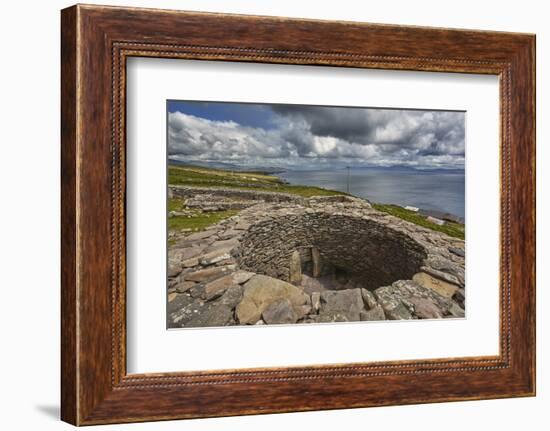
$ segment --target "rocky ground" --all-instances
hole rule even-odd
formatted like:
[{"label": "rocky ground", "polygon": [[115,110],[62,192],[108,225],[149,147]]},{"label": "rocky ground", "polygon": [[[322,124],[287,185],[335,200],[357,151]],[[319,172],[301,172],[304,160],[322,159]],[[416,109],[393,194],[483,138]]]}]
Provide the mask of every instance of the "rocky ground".
[{"label": "rocky ground", "polygon": [[465,286],[463,241],[375,210],[367,201],[346,196],[302,197],[268,196],[264,194],[206,191],[189,188],[170,188],[170,194],[187,199],[192,208],[241,209],[240,213],[199,232],[172,232],[168,256],[168,301],[167,324],[169,328],[222,326],[415,319],[456,318],[464,317]]}]

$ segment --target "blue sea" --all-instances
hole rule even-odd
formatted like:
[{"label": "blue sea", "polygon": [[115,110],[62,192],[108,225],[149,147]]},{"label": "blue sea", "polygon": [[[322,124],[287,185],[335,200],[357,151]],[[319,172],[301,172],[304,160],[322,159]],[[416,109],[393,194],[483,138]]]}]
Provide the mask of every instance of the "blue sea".
[{"label": "blue sea", "polygon": [[[422,209],[452,214],[463,219],[465,215],[465,177],[464,170],[423,170],[408,168],[386,168],[374,167],[372,168],[351,168],[349,172],[349,193],[379,203],[395,204],[403,206],[411,205]],[[342,169],[297,171],[288,171],[276,174],[290,184],[316,186],[346,192],[348,191],[348,169]]]}]

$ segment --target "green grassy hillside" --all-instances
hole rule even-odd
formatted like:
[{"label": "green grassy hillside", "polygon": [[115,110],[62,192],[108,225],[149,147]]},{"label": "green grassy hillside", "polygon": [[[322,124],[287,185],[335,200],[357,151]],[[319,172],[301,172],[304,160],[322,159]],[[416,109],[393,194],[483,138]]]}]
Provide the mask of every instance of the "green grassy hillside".
[{"label": "green grassy hillside", "polygon": [[446,224],[441,226],[427,221],[425,217],[415,212],[403,208],[397,205],[381,204],[374,203],[373,207],[378,210],[427,228],[436,231],[442,232],[450,236],[461,239],[465,239],[465,225],[451,222],[446,222]]},{"label": "green grassy hillside", "polygon": [[168,182],[172,185],[181,185],[224,188],[234,188],[278,192],[294,194],[306,197],[317,196],[342,195],[346,193],[317,187],[284,184],[278,177],[255,172],[230,171],[192,166],[181,166],[169,165],[168,170]]},{"label": "green grassy hillside", "polygon": [[[188,166],[168,165],[168,182],[172,185],[182,185],[221,188],[232,188],[287,193],[293,194],[305,197],[317,196],[346,195],[346,193],[317,187],[286,184],[277,177],[259,172],[232,171],[195,166]],[[456,223],[448,222],[442,226],[437,225],[427,221],[425,217],[396,205],[378,204],[373,204],[374,208],[378,210],[427,228],[444,233],[453,237],[464,239],[464,225]],[[189,229],[194,231],[201,230],[224,219],[238,213],[238,211],[203,212],[198,211],[188,211],[185,216],[173,216],[168,219],[169,230]],[[170,199],[168,205],[168,211],[177,211],[184,208],[184,201],[179,199]]]}]

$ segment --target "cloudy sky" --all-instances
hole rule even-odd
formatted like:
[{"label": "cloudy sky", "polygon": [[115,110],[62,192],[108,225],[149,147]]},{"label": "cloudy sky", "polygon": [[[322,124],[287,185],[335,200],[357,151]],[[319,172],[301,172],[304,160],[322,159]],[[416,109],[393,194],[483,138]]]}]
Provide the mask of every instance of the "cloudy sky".
[{"label": "cloudy sky", "polygon": [[243,166],[301,169],[353,166],[408,166],[420,168],[463,168],[465,145],[465,112],[459,112],[311,106],[168,101],[168,150],[170,158],[190,162],[223,162]]}]

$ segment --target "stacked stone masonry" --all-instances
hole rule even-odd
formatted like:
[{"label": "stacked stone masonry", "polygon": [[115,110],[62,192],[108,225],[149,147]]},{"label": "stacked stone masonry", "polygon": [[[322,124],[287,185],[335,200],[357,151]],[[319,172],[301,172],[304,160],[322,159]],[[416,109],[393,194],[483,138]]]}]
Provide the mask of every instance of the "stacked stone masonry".
[{"label": "stacked stone masonry", "polygon": [[303,198],[285,194],[239,190],[206,190],[187,188],[171,188],[169,192],[188,199],[207,194],[246,201],[246,207],[239,214],[210,227],[205,231],[177,235],[169,248],[168,277],[168,328],[191,327],[276,324],[443,318],[459,318],[465,315],[464,241],[427,229],[373,209],[367,201],[345,196]]}]

